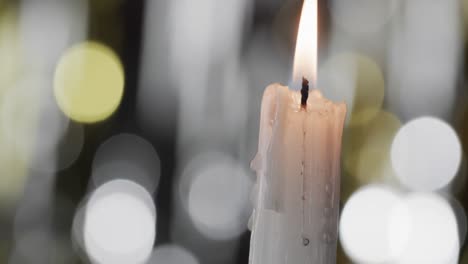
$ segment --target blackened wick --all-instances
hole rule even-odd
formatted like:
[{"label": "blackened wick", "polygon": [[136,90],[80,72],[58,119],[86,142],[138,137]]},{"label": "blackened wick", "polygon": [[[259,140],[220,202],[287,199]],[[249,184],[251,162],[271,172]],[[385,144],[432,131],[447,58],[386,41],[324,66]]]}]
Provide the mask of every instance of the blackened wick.
[{"label": "blackened wick", "polygon": [[301,106],[302,108],[306,108],[307,104],[307,102],[309,94],[309,81],[307,79],[303,77],[302,80],[301,98]]}]

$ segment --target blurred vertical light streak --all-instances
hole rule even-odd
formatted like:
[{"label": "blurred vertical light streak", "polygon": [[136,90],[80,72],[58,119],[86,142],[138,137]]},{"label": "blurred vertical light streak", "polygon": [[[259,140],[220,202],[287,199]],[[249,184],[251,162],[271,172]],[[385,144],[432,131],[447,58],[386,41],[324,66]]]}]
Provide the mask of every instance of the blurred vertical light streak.
[{"label": "blurred vertical light streak", "polygon": [[[21,198],[18,203],[13,225],[13,235],[15,239],[14,249],[10,259],[10,263],[23,263],[26,261],[34,261],[34,263],[45,264],[50,262],[51,253],[49,245],[51,244],[52,236],[50,223],[52,212],[51,208],[54,182],[55,161],[54,157],[42,152],[45,149],[37,148],[38,142],[56,131],[46,131],[39,128],[39,123],[41,119],[44,102],[44,96],[39,93],[44,88],[43,83],[39,82],[30,75],[22,76],[28,81],[24,87],[12,87],[18,90],[23,89],[19,96],[23,97],[30,93],[30,104],[26,106],[28,110],[23,116],[17,117],[19,122],[24,122],[29,123],[28,128],[20,126],[18,131],[14,134],[15,140],[19,142],[23,141],[22,146],[16,145],[15,149],[21,148],[22,154],[16,153],[16,155],[23,155],[24,162],[25,183]],[[41,160],[40,170],[32,167],[36,160],[42,159],[44,155],[47,157]],[[14,100],[21,101],[25,99],[11,97],[7,97],[6,100]]]},{"label": "blurred vertical light streak", "polygon": [[[182,172],[187,164],[199,153],[218,149],[234,156],[238,155],[242,131],[246,124],[247,108],[247,91],[245,74],[242,70],[240,55],[244,22],[248,14],[248,1],[229,0],[225,1],[205,0],[193,4],[191,0],[182,0],[169,2],[166,28],[168,39],[168,75],[173,82],[169,82],[179,102],[178,114],[177,149],[178,171]],[[174,199],[173,212],[172,237],[174,241],[186,247],[198,257],[201,263],[234,263],[236,250],[238,242],[236,238],[220,241],[207,238],[196,229],[180,199]],[[153,120],[164,124],[164,120]],[[139,97],[147,95],[140,93]],[[156,96],[166,96],[162,93]],[[216,253],[211,249],[217,248]],[[162,61],[154,63],[166,63]]]},{"label": "blurred vertical light streak", "polygon": [[[177,97],[178,92],[173,86],[169,72],[169,50],[170,40],[168,36],[169,25],[168,12],[171,0],[160,0],[158,1],[147,1],[145,8],[142,39],[141,65],[140,76],[136,107],[138,123],[143,129],[151,134],[163,137],[171,137],[171,129],[176,119],[173,115],[176,115]],[[191,88],[188,83],[186,89]]]},{"label": "blurred vertical light streak", "polygon": [[0,8],[0,79],[0,96],[5,91],[7,86],[11,84],[20,71],[20,58],[21,54],[19,46],[19,40],[18,24],[16,10],[12,7],[7,6],[7,7]]},{"label": "blurred vertical light streak", "polygon": [[381,30],[392,18],[402,1],[400,0],[331,0],[332,11],[332,15],[335,25],[352,35],[361,37],[367,35],[371,35]]},{"label": "blurred vertical light streak", "polygon": [[43,1],[35,1],[28,0],[21,1],[20,10],[21,45],[23,49],[27,65],[33,67],[47,67],[47,70],[51,71],[59,57],[67,47],[76,42],[85,38],[87,23],[87,3],[85,0],[71,1],[49,0]]},{"label": "blurred vertical light streak", "polygon": [[[342,30],[339,26],[332,24],[328,44],[328,51],[327,55],[322,53],[324,60],[338,53],[349,52],[355,52],[369,57],[375,61],[378,65],[382,65],[386,60],[386,52],[388,37],[388,28],[384,27],[370,34],[360,35],[350,34]],[[320,70],[320,64],[318,69]],[[320,77],[320,72],[319,73],[319,79]]]},{"label": "blurred vertical light streak", "polygon": [[[25,165],[25,172],[27,176],[23,192],[23,196],[18,203],[13,225],[13,234],[16,242],[9,260],[10,263],[18,263],[33,262],[39,264],[50,264],[52,251],[51,244],[54,235],[51,231],[52,203],[54,188],[56,164],[56,156],[52,155],[42,160],[43,150],[37,141],[46,140],[56,141],[57,145],[61,137],[64,127],[69,123],[57,115],[51,113],[49,104],[53,103],[51,74],[54,68],[56,60],[63,50],[73,42],[85,37],[86,21],[86,2],[81,0],[72,2],[54,1],[22,1],[19,14],[20,28],[19,37],[21,52],[25,56],[21,58],[22,75],[16,78],[15,82],[26,80],[24,89],[28,92],[20,96],[32,93],[32,103],[27,106],[26,116],[20,117],[28,120],[17,120],[32,123],[32,129],[15,135],[19,137],[28,133],[31,140],[29,148],[29,160]],[[52,131],[45,129],[41,129],[37,126],[40,121],[44,121],[44,114],[48,119],[50,114],[54,115],[51,121],[58,127],[53,127]],[[40,171],[33,167],[36,160],[42,161]],[[39,80],[44,80],[44,82],[35,82],[34,76],[39,76]],[[16,99],[4,97],[2,102]],[[23,239],[32,235],[32,239]],[[23,137],[16,140],[25,140]],[[25,244],[19,241],[26,241]],[[38,238],[35,234],[39,234]]]},{"label": "blurred vertical light streak", "polygon": [[[191,145],[191,148],[199,148],[216,138],[219,142],[214,145],[223,144],[232,140],[224,135],[226,125],[230,124],[240,128],[242,119],[227,120],[230,113],[237,112],[246,115],[245,101],[242,97],[246,88],[242,80],[241,63],[233,63],[239,60],[242,40],[243,21],[248,13],[247,1],[223,1],[205,0],[193,5],[187,0],[173,1],[170,7],[169,23],[170,61],[170,72],[179,96],[179,129],[178,134],[180,158],[184,159],[184,145]],[[227,102],[223,99],[228,93],[231,97]],[[198,139],[209,138],[204,142]]]},{"label": "blurred vertical light streak", "polygon": [[451,115],[453,101],[455,96],[457,75],[459,68],[461,49],[461,38],[459,6],[459,1],[455,0],[440,1],[434,0],[416,0],[412,1],[405,1],[399,18],[394,20],[388,54],[388,78],[389,88],[387,92],[387,102],[390,108],[406,120],[424,115],[432,115],[446,119]]},{"label": "blurred vertical light streak", "polygon": [[[25,263],[24,257],[29,261],[34,260],[34,263],[42,264],[46,264],[50,263],[51,250],[49,241],[52,239],[51,226],[53,184],[54,176],[50,173],[35,173],[28,178],[24,191],[24,197],[19,203],[15,216],[13,233],[15,240],[14,250],[10,258],[10,264]],[[25,236],[37,232],[41,232],[42,239],[29,241],[27,245],[19,243]]]}]

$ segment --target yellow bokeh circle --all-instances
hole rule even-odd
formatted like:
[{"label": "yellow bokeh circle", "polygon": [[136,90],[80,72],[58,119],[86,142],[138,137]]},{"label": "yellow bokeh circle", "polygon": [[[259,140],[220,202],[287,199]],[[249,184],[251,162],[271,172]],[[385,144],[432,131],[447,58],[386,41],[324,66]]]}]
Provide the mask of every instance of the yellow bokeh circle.
[{"label": "yellow bokeh circle", "polygon": [[398,118],[390,112],[380,111],[375,117],[364,125],[351,127],[346,130],[346,134],[345,143],[343,147],[344,161],[344,167],[348,173],[352,176],[361,184],[368,184],[373,182],[386,181],[390,181],[394,180],[394,175],[390,160],[390,151],[394,136],[395,136],[402,124]]},{"label": "yellow bokeh circle", "polygon": [[83,42],[72,47],[68,50],[62,56],[56,68],[54,80],[54,92],[57,103],[62,111],[70,118],[75,121],[83,123],[92,123],[104,120],[114,113],[118,107],[123,96],[124,82],[124,71],[121,63],[118,57],[111,49],[104,45],[96,42]]},{"label": "yellow bokeh circle", "polygon": [[325,96],[334,101],[345,101],[348,105],[349,113],[347,119],[347,125],[352,126],[364,125],[378,115],[382,108],[385,92],[385,82],[383,73],[378,63],[369,57],[358,53],[342,52],[331,56],[320,68],[319,79],[319,86],[323,91]]}]

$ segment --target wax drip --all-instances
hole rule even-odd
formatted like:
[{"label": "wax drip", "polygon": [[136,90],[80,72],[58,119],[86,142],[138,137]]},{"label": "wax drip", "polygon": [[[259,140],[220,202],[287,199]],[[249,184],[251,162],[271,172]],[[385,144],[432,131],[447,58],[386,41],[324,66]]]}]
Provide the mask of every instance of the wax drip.
[{"label": "wax drip", "polygon": [[301,98],[301,108],[304,108],[304,110],[307,106],[307,102],[309,94],[309,81],[305,78],[303,76],[302,81]]},{"label": "wax drip", "polygon": [[[302,224],[301,231],[303,236],[302,238],[303,242],[303,246],[308,246],[310,241],[305,235],[305,231],[304,228],[306,221],[305,207],[307,203],[306,184],[306,167],[305,169],[306,161],[306,116],[304,112],[303,114],[302,131],[303,135],[302,136],[303,140],[302,145],[301,166],[302,188]],[[303,88],[301,91],[302,96],[302,100],[301,105],[305,109],[307,103],[308,91],[308,81],[303,77]],[[307,91],[304,91],[304,87],[306,87]],[[305,100],[303,99],[305,95]]]}]

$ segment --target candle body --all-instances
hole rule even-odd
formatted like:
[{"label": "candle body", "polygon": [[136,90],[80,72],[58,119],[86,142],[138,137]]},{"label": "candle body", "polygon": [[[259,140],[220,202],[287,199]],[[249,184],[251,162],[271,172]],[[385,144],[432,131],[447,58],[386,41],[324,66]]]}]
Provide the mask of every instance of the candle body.
[{"label": "candle body", "polygon": [[252,231],[250,254],[250,264],[326,264],[336,263],[337,232],[339,209],[341,140],[346,111],[345,103],[335,104],[323,97],[317,89],[310,93],[306,109],[300,107],[300,94],[278,84],[273,84],[266,88],[263,98],[260,122],[259,149],[251,167],[257,172],[257,181],[253,193],[254,211],[250,223]]}]

